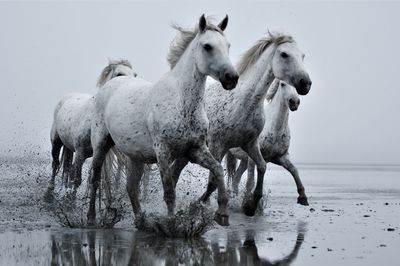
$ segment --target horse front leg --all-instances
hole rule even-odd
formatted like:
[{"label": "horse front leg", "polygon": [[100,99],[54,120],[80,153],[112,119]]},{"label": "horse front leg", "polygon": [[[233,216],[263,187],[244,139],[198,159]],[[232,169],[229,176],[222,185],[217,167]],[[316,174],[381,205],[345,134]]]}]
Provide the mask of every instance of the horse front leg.
[{"label": "horse front leg", "polygon": [[156,153],[159,169],[162,182],[164,191],[164,200],[167,206],[168,213],[169,217],[174,215],[175,201],[176,197],[175,192],[175,182],[172,177],[171,172],[171,165],[173,161],[170,150],[167,145],[159,144],[153,146],[158,146]]},{"label": "horse front leg", "polygon": [[175,160],[171,167],[171,175],[174,182],[174,187],[175,189],[178,181],[179,181],[179,177],[181,173],[184,168],[189,162],[190,161],[186,158],[180,158]]},{"label": "horse front leg", "polygon": [[247,146],[243,148],[254,162],[257,166],[257,182],[256,187],[252,196],[244,202],[242,208],[245,214],[249,216],[254,216],[258,205],[259,200],[262,198],[263,190],[263,186],[264,176],[266,169],[266,163],[261,154],[258,142],[257,140],[250,143]]},{"label": "horse front leg", "polygon": [[234,174],[232,178],[232,185],[233,193],[236,195],[238,195],[239,188],[239,184],[241,180],[241,177],[248,167],[247,168],[248,163],[248,159],[242,159],[240,162],[239,166]]},{"label": "horse front leg", "polygon": [[[216,177],[212,171],[210,171],[209,174],[207,188],[200,198],[200,201],[204,202],[204,203],[208,201],[211,195],[218,187],[217,188],[218,181]],[[222,152],[217,148],[210,147],[209,150],[210,150],[213,157],[219,163],[219,165],[222,160],[223,156],[223,152]]]},{"label": "horse front leg", "polygon": [[290,159],[288,154],[286,154],[273,161],[275,163],[282,166],[283,167],[290,172],[293,177],[297,187],[298,196],[297,203],[306,206],[308,206],[308,199],[305,193],[305,189],[300,178],[297,168],[293,165]]},{"label": "horse front leg", "polygon": [[[223,169],[221,165],[212,155],[209,150],[205,145],[201,147],[190,152],[190,157],[191,161],[209,170],[214,178],[209,179],[208,188],[205,194],[207,199],[210,195],[212,193],[212,189],[218,188],[218,195],[217,199],[218,203],[218,209],[215,214],[215,221],[219,224],[223,226],[229,226],[229,216],[227,208],[228,204],[228,199],[227,194],[225,189],[224,178],[224,173]],[[205,198],[204,195],[200,198],[203,202]]]},{"label": "horse front leg", "polygon": [[251,195],[252,192],[254,188],[255,182],[255,164],[253,160],[249,159],[247,161],[247,178],[244,195],[244,199],[248,199]]}]

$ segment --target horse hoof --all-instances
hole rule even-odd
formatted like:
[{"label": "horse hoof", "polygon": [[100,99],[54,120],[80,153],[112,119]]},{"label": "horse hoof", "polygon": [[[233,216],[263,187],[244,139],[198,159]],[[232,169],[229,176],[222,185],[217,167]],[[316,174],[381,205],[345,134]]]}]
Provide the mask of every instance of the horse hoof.
[{"label": "horse hoof", "polygon": [[307,197],[298,197],[297,202],[299,204],[305,206],[309,206],[308,200]]},{"label": "horse hoof", "polygon": [[247,216],[251,216],[251,217],[255,215],[256,208],[253,207],[250,203],[246,202],[242,207],[243,213]]},{"label": "horse hoof", "polygon": [[229,226],[229,215],[222,215],[218,213],[216,213],[214,219],[219,225],[224,226]]}]

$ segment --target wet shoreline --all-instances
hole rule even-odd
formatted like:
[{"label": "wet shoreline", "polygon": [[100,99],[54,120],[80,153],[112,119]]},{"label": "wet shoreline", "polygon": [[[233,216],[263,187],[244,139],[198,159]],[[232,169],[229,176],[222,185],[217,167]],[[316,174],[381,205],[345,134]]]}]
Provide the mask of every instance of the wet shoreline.
[{"label": "wet shoreline", "polygon": [[[122,265],[196,265],[252,265],[256,264],[271,265],[374,265],[397,265],[397,250],[400,245],[400,182],[398,172],[382,171],[313,170],[301,169],[301,174],[311,205],[307,207],[296,204],[296,193],[293,181],[288,174],[280,170],[268,170],[266,184],[267,198],[263,212],[253,217],[247,217],[240,213],[240,200],[231,200],[231,214],[229,227],[216,226],[197,239],[169,239],[134,230],[132,214],[129,208],[126,218],[116,225],[116,229],[73,229],[61,227],[51,214],[47,212],[42,203],[42,194],[47,180],[46,173],[48,165],[41,163],[28,163],[1,164],[0,191],[0,265],[30,265],[73,264]],[[183,172],[184,177],[179,184],[178,207],[183,208],[186,201],[195,199],[206,184],[205,173],[190,167]],[[157,204],[162,198],[162,191],[154,191],[149,200],[143,203],[147,209],[162,211],[164,206]],[[193,182],[199,182],[201,189],[193,190]],[[217,203],[211,202],[209,208],[214,209]]]}]

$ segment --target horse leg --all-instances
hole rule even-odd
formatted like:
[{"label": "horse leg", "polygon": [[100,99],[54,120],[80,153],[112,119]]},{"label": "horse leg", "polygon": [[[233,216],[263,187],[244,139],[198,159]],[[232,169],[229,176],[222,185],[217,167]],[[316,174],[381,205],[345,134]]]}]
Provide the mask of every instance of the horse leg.
[{"label": "horse leg", "polygon": [[257,182],[256,187],[254,191],[253,196],[246,200],[242,207],[245,214],[249,216],[254,216],[256,210],[258,205],[258,203],[262,196],[263,190],[263,186],[264,176],[266,169],[266,163],[261,154],[258,142],[257,140],[250,143],[245,147],[243,148],[247,153],[252,160],[254,161],[257,166]]},{"label": "horse leg", "polygon": [[[229,225],[229,217],[227,207],[228,203],[228,199],[227,194],[225,189],[224,178],[224,173],[223,169],[221,165],[212,155],[209,150],[207,146],[204,145],[198,149],[192,150],[190,154],[191,161],[207,169],[212,173],[215,178],[209,179],[209,183],[208,188],[206,192],[211,188],[218,187],[218,199],[217,197],[218,205],[218,209],[215,214],[215,219],[218,224],[225,226]],[[202,196],[201,200],[205,201]]]},{"label": "horse leg", "polygon": [[[88,225],[95,225],[96,217],[95,203],[97,190],[100,184],[101,180],[101,172],[103,163],[105,159],[106,155],[109,150],[114,144],[110,136],[104,133],[100,138],[91,142],[96,144],[93,145],[92,172],[90,186],[90,197],[89,208],[87,216],[87,221]],[[97,137],[93,137],[94,140]]]},{"label": "horse leg", "polygon": [[55,185],[55,178],[58,172],[60,167],[60,163],[59,158],[61,149],[63,145],[63,144],[61,140],[58,136],[55,136],[55,138],[52,138],[52,151],[51,151],[53,163],[52,161],[52,174],[50,182],[48,188],[49,191],[54,191]]},{"label": "horse leg", "polygon": [[207,189],[206,190],[202,195],[199,200],[205,203],[206,202],[210,199],[209,198],[214,191],[218,188],[217,185],[218,182],[214,180],[216,180],[216,179],[215,175],[210,171],[208,179]]},{"label": "horse leg", "polygon": [[[203,202],[207,202],[210,196],[217,188],[218,181],[216,177],[211,170],[209,173],[207,188],[206,190],[200,198],[201,201]],[[222,160],[223,156],[224,153],[219,149],[216,147],[214,147],[210,146],[209,150],[211,153],[214,159],[216,159],[219,164]]]},{"label": "horse leg", "polygon": [[75,154],[74,162],[72,168],[73,175],[72,178],[72,182],[73,180],[75,190],[77,190],[81,184],[82,180],[82,167],[86,159],[90,157],[90,155],[82,149],[77,149],[76,153]]},{"label": "horse leg", "polygon": [[299,176],[297,168],[293,165],[287,153],[284,156],[280,157],[273,161],[275,163],[282,166],[283,167],[290,172],[293,177],[297,187],[298,196],[297,203],[305,206],[309,206],[307,197],[305,193],[305,189],[303,185]]},{"label": "horse leg", "polygon": [[142,178],[141,177],[142,183],[142,190],[140,193],[142,194],[142,198],[145,202],[147,200],[149,192],[149,182],[151,170],[151,166],[149,165],[145,165],[144,168]]},{"label": "horse leg", "polygon": [[171,167],[171,175],[173,179],[174,183],[174,188],[176,188],[177,183],[179,179],[181,172],[184,168],[189,162],[189,160],[185,158],[178,158],[180,159],[176,159]]},{"label": "horse leg", "polygon": [[175,188],[174,186],[175,182],[172,178],[171,172],[171,168],[170,166],[173,161],[170,152],[167,146],[160,143],[156,151],[157,159],[159,167],[160,174],[163,186],[164,192],[164,200],[167,206],[168,214],[170,216],[174,215],[175,201],[176,196],[175,193]]},{"label": "horse leg", "polygon": [[248,159],[243,159],[242,161],[241,159],[239,166],[236,171],[232,178],[232,184],[233,192],[235,195],[239,195],[238,194],[239,189],[238,189],[241,178],[243,174],[246,170],[247,169]]},{"label": "horse leg", "polygon": [[248,199],[254,187],[255,181],[254,183],[255,165],[254,160],[248,159],[247,168],[247,178],[244,196],[244,199]]},{"label": "horse leg", "polygon": [[126,187],[131,203],[135,217],[138,217],[141,213],[141,208],[139,200],[140,187],[140,183],[144,170],[144,163],[135,161],[130,158],[128,159],[127,160],[128,164],[127,169],[127,182]]}]

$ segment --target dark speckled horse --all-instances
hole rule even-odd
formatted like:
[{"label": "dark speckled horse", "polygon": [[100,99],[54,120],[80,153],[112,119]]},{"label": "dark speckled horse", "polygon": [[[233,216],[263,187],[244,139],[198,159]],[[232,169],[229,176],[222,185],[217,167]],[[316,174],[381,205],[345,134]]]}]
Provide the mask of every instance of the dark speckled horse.
[{"label": "dark speckled horse", "polygon": [[106,154],[110,148],[114,146],[128,157],[127,189],[135,215],[139,217],[142,213],[138,197],[139,183],[141,179],[145,163],[158,163],[164,190],[164,199],[167,205],[169,216],[173,216],[175,205],[175,188],[171,173],[171,168],[175,159],[184,158],[210,170],[217,179],[219,206],[215,216],[216,221],[223,225],[228,225],[227,197],[223,178],[223,169],[220,163],[211,154],[206,144],[209,126],[204,105],[204,91],[207,76],[211,76],[221,82],[220,90],[231,90],[235,88],[238,79],[238,75],[229,58],[229,44],[224,33],[228,20],[228,16],[217,26],[208,22],[203,15],[200,19],[197,27],[193,30],[188,30],[177,27],[179,33],[178,37],[171,45],[168,60],[173,67],[155,83],[151,83],[142,79],[127,77],[112,80],[100,89],[95,98],[96,111],[91,126],[93,150],[92,173],[92,181],[88,219],[89,226],[95,224],[95,206],[96,192],[100,182],[100,171]]}]

